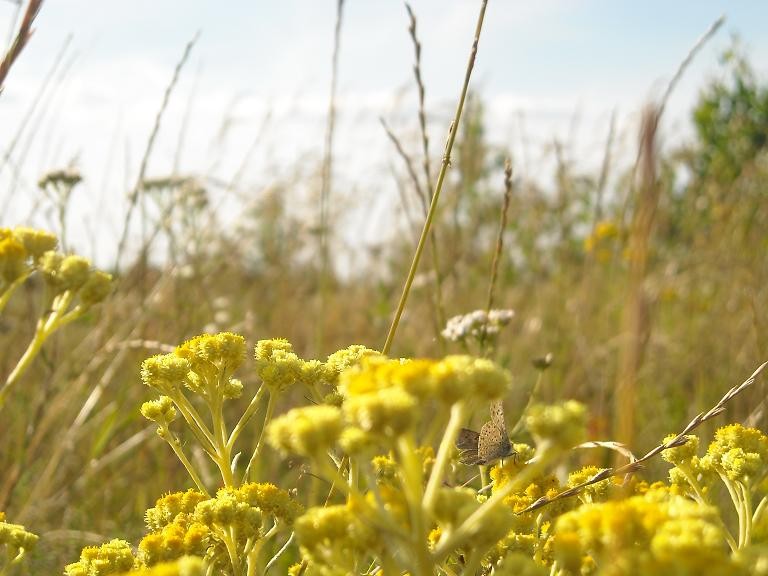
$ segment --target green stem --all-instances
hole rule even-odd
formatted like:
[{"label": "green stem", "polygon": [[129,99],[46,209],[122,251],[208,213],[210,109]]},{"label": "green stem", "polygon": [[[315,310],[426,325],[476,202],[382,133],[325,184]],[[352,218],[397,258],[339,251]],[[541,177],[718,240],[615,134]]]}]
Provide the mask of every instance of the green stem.
[{"label": "green stem", "polygon": [[0,299],[0,313],[2,313],[8,302],[13,294],[20,285],[24,283],[31,273],[31,271],[25,274],[24,274],[11,283],[4,291]]},{"label": "green stem", "polygon": [[1,411],[11,388],[16,385],[23,375],[29,368],[48,338],[59,326],[61,318],[72,299],[72,293],[68,291],[55,298],[52,304],[52,312],[44,321],[42,317],[38,320],[34,336],[24,353],[11,373],[10,373],[0,391],[0,409]]},{"label": "green stem", "polygon": [[402,463],[404,486],[404,491],[410,513],[412,530],[411,543],[415,553],[415,569],[418,576],[431,576],[434,572],[434,567],[427,544],[427,538],[426,517],[424,513],[425,504],[422,486],[422,465],[417,455],[415,443],[411,434],[403,434],[397,440],[397,451]]},{"label": "green stem", "polygon": [[728,477],[723,472],[717,471],[722,481],[725,485],[728,491],[737,514],[739,526],[738,548],[742,549],[744,541],[745,520],[743,516],[744,514],[744,508],[737,490]]},{"label": "green stem", "polygon": [[450,157],[458,129],[468,89],[471,74],[473,69],[487,4],[487,0],[483,0],[479,16],[477,21],[474,39],[457,108],[450,128],[440,169],[426,219],[397,308],[382,351],[385,356],[389,354],[400,319],[404,310],[413,281],[415,277],[423,250],[430,231],[447,171],[450,164]]},{"label": "green stem", "polygon": [[177,408],[184,418],[193,433],[204,450],[213,458],[216,452],[214,438],[212,434],[204,423],[202,417],[180,390],[171,396]]},{"label": "green stem", "polygon": [[247,465],[244,475],[244,480],[250,479],[251,469],[253,464],[260,453],[266,427],[273,414],[277,395],[270,393],[266,409],[263,423],[257,440],[256,445]]},{"label": "green stem", "polygon": [[462,400],[452,405],[449,420],[439,447],[436,459],[431,472],[424,495],[423,505],[423,509],[430,517],[433,513],[438,491],[445,473],[454,443],[465,416],[465,405]]},{"label": "green stem", "polygon": [[757,523],[760,519],[765,510],[768,505],[768,496],[764,496],[761,500],[756,509],[752,517],[752,522],[753,524]]},{"label": "green stem", "polygon": [[160,424],[159,434],[170,446],[176,455],[182,463],[192,478],[199,491],[209,497],[210,496],[204,484],[194,468],[189,461],[181,448],[179,440],[175,437],[167,426],[167,424]]},{"label": "green stem", "polygon": [[262,384],[257,391],[247,408],[235,426],[228,440],[227,445],[231,448],[234,444],[242,431],[249,421],[257,411],[262,395],[266,391],[266,387]]},{"label": "green stem", "polygon": [[741,498],[743,509],[744,507],[743,514],[745,526],[744,531],[744,540],[743,545],[744,547],[749,546],[751,542],[752,522],[752,497],[748,486],[741,482],[736,483],[737,488],[741,493]]}]

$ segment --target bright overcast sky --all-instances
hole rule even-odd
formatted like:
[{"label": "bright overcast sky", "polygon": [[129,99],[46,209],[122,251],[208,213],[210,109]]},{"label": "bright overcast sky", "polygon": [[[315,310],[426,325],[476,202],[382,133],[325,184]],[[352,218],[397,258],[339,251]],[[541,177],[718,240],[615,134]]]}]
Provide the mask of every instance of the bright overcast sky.
[{"label": "bright overcast sky", "polygon": [[[12,225],[27,217],[37,178],[46,170],[75,163],[86,179],[73,200],[70,228],[84,253],[104,259],[119,232],[127,189],[131,187],[162,96],[186,43],[200,30],[201,34],[171,100],[148,171],[149,177],[170,174],[177,158],[179,171],[231,180],[260,129],[264,132],[240,183],[257,191],[308,158],[315,162],[322,152],[323,126],[328,99],[335,0],[210,1],[194,0],[46,0],[36,23],[36,33],[8,78],[0,102],[0,150],[8,149],[69,35],[61,63],[0,176],[0,198],[5,204],[8,189],[16,193],[2,214],[2,225]],[[679,1],[555,0],[528,1],[490,0],[472,85],[486,102],[490,137],[511,150],[517,161],[556,137],[569,143],[574,158],[593,159],[601,153],[611,111],[617,109],[620,122],[629,125],[646,98],[658,95],[694,42],[722,13],[727,23],[696,59],[670,102],[665,134],[667,141],[687,129],[687,112],[704,82],[718,72],[717,57],[738,33],[758,73],[764,78],[768,59],[768,3],[760,1],[694,0]],[[345,0],[340,63],[337,183],[348,190],[376,188],[376,210],[385,212],[396,203],[388,166],[396,160],[377,119],[384,115],[406,137],[417,128],[412,73],[413,52],[402,1]],[[447,124],[459,90],[479,6],[478,0],[412,0],[423,48],[423,72],[427,89],[434,156],[439,156]],[[7,33],[17,9],[14,1],[0,0],[0,32]],[[98,254],[86,237],[102,239]],[[11,167],[18,167],[18,185],[12,185]],[[180,152],[178,146],[185,116],[188,120]],[[522,154],[523,138],[533,150]]]}]

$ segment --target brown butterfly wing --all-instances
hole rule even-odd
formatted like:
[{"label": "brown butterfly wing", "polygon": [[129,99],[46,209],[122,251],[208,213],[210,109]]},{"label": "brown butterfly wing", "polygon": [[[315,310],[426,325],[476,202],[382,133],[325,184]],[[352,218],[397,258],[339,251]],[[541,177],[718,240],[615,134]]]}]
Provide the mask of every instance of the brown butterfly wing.
[{"label": "brown butterfly wing", "polygon": [[466,465],[475,465],[479,463],[478,450],[479,433],[470,429],[462,428],[459,433],[455,445],[460,452],[459,456],[460,462]]},{"label": "brown butterfly wing", "polygon": [[505,426],[501,425],[493,418],[485,423],[481,429],[479,436],[477,454],[481,464],[488,464],[494,461],[514,454],[514,451],[509,440]]},{"label": "brown butterfly wing", "polygon": [[499,399],[494,401],[490,403],[490,409],[491,421],[493,422],[506,433],[506,423],[503,404],[503,401]]}]

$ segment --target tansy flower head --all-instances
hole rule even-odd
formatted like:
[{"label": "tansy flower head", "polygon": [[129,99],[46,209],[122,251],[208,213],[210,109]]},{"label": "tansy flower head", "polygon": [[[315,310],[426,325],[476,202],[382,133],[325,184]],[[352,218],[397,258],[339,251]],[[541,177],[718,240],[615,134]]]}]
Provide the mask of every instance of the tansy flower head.
[{"label": "tansy flower head", "polygon": [[8,549],[10,557],[16,556],[20,550],[28,551],[34,548],[38,540],[38,536],[26,530],[23,525],[9,523],[5,521],[5,514],[0,512],[0,546],[5,545]]},{"label": "tansy flower head", "polygon": [[330,383],[336,377],[331,372],[325,363],[318,360],[311,360],[307,361],[302,361],[300,367],[300,374],[299,379],[301,383],[310,388],[314,388],[318,386]]},{"label": "tansy flower head", "polygon": [[584,405],[574,401],[568,401],[558,405],[535,405],[531,407],[526,417],[526,425],[540,449],[544,446],[556,446],[561,449],[568,449],[581,443],[585,436],[586,412]]},{"label": "tansy flower head", "polygon": [[[661,453],[662,458],[666,461],[679,466],[689,464],[693,458],[697,455],[699,443],[699,436],[691,435],[687,435],[685,443],[680,446],[667,449]],[[664,438],[663,442],[666,443],[672,440],[676,435],[672,434]]]},{"label": "tansy flower head", "polygon": [[147,566],[153,566],[159,563],[178,559],[186,555],[205,556],[210,531],[208,527],[198,522],[194,522],[187,518],[179,516],[174,522],[153,533],[146,535],[139,544],[138,558],[141,563]]},{"label": "tansy flower head", "polygon": [[65,576],[104,576],[129,571],[134,566],[134,557],[128,542],[118,539],[113,540],[100,546],[91,546],[83,548],[78,562],[65,566]]},{"label": "tansy flower head", "polygon": [[360,516],[359,512],[346,505],[311,508],[302,516],[297,519],[294,528],[296,537],[303,555],[319,565],[333,568],[344,574],[357,573],[357,560],[362,556],[379,549],[380,541],[376,530]]},{"label": "tansy flower head", "polygon": [[329,371],[331,378],[335,380],[343,371],[360,363],[363,358],[374,356],[381,356],[380,352],[368,348],[362,345],[353,345],[329,355],[325,363]]},{"label": "tansy flower head", "polygon": [[193,513],[197,504],[207,499],[206,495],[193,489],[182,492],[169,493],[158,499],[154,507],[147,510],[145,514],[145,520],[147,527],[150,531],[156,531],[173,522],[179,514],[189,515]]},{"label": "tansy flower head", "polygon": [[292,409],[286,414],[276,418],[269,423],[267,430],[267,436],[271,445],[282,452],[299,454],[306,456],[318,456],[335,444],[338,439],[342,429],[342,418],[341,411],[337,407],[325,405],[319,405]]},{"label": "tansy flower head", "polygon": [[[598,501],[604,498],[612,484],[611,478],[607,478],[596,483],[589,485],[582,490],[581,495],[581,499],[589,502]],[[586,466],[579,470],[569,474],[567,484],[569,488],[579,485],[587,481],[603,470],[594,466]]]},{"label": "tansy flower head", "polygon": [[373,468],[376,475],[377,484],[393,484],[398,476],[398,469],[397,464],[391,457],[379,455],[373,458],[372,461]]},{"label": "tansy flower head", "polygon": [[263,521],[263,512],[257,507],[252,505],[242,493],[236,489],[228,488],[222,488],[217,493],[215,498],[203,501],[196,506],[193,518],[198,522],[206,526],[213,528],[229,527],[235,530],[242,539],[258,538]]},{"label": "tansy flower head", "polygon": [[273,391],[283,391],[302,378],[303,361],[292,351],[292,345],[285,339],[273,339],[257,341],[254,355],[257,374],[265,384]]},{"label": "tansy flower head", "polygon": [[26,273],[27,269],[26,262],[27,253],[22,243],[16,238],[11,233],[8,229],[0,229],[0,276],[6,283],[12,283]]},{"label": "tansy flower head", "polygon": [[237,490],[245,502],[252,506],[257,507],[265,513],[273,516],[289,525],[293,524],[297,516],[303,513],[303,507],[284,490],[272,484],[266,483],[246,483]]},{"label": "tansy flower head", "polygon": [[193,370],[201,375],[210,378],[215,377],[217,372],[225,376],[231,375],[244,361],[246,350],[244,338],[240,335],[228,332],[224,332],[214,335],[204,334],[191,339],[176,348],[174,354],[189,361]]},{"label": "tansy flower head", "polygon": [[751,483],[760,479],[766,474],[766,463],[768,463],[768,437],[759,430],[752,428],[746,428],[738,424],[733,424],[721,428],[716,431],[714,440],[709,445],[706,456],[701,459],[702,468],[722,471],[730,480]]},{"label": "tansy flower head", "polygon": [[435,380],[436,393],[439,399],[449,405],[461,400],[484,403],[494,399],[502,398],[507,392],[511,383],[511,377],[508,372],[489,360],[462,355],[448,356],[434,365],[432,373]]},{"label": "tansy flower head", "polygon": [[124,574],[121,576],[204,576],[206,572],[201,558],[194,556],[184,556],[171,562],[165,562],[155,565],[150,568],[141,568]]},{"label": "tansy flower head", "polygon": [[75,255],[64,256],[59,268],[57,280],[62,289],[76,291],[83,287],[90,275],[90,261],[83,257]]},{"label": "tansy flower head", "polygon": [[24,227],[15,227],[12,234],[22,243],[26,251],[34,260],[38,260],[45,252],[53,250],[57,247],[58,242],[55,235],[47,231]]},{"label": "tansy flower head", "polygon": [[348,397],[366,394],[393,387],[393,374],[403,363],[399,360],[393,360],[381,355],[374,355],[362,357],[358,363],[344,370],[338,377],[338,390],[344,397]]},{"label": "tansy flower head", "polygon": [[82,287],[79,292],[81,302],[86,306],[90,306],[98,303],[104,300],[112,291],[112,276],[105,272],[98,270],[92,270],[88,278]]},{"label": "tansy flower head", "polygon": [[168,396],[162,395],[157,400],[153,400],[143,403],[140,410],[142,415],[147,419],[158,423],[162,425],[166,425],[176,419],[177,415],[173,402]]},{"label": "tansy flower head", "polygon": [[173,395],[181,386],[187,383],[191,368],[190,362],[186,359],[173,354],[164,354],[150,357],[143,361],[141,369],[141,379],[146,385],[156,389],[162,393]]},{"label": "tansy flower head", "polygon": [[398,388],[390,388],[375,392],[348,398],[342,408],[347,420],[363,430],[378,435],[394,438],[409,430],[415,423],[418,411],[418,405],[415,397]]}]

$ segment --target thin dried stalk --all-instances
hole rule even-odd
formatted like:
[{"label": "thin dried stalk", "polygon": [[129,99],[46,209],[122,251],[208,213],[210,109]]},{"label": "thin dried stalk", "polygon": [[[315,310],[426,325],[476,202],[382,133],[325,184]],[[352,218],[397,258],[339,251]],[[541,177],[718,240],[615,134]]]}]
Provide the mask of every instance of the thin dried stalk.
[{"label": "thin dried stalk", "polygon": [[413,160],[404,149],[401,142],[389,126],[384,118],[380,116],[380,122],[388,137],[395,147],[396,150],[405,165],[409,177],[416,191],[421,203],[425,218],[428,213],[429,207],[427,196],[421,183],[417,175]]},{"label": "thin dried stalk", "polygon": [[319,311],[316,327],[315,343],[316,353],[320,354],[324,346],[325,328],[324,321],[329,289],[330,257],[329,232],[329,217],[330,197],[332,189],[333,165],[333,145],[337,110],[336,99],[338,75],[338,61],[339,57],[344,0],[337,0],[337,9],[334,36],[330,93],[325,137],[324,154],[321,173],[320,208],[319,243],[320,253],[319,288]]},{"label": "thin dried stalk", "polygon": [[[492,262],[491,271],[486,308],[486,317],[488,317],[493,306],[499,265],[503,248],[503,238],[507,223],[507,219],[508,211],[512,195],[512,168],[511,159],[507,158],[505,162],[504,176],[504,185],[505,189],[500,217],[495,249]],[[487,323],[484,325],[480,343],[482,348],[484,346],[487,334]]]},{"label": "thin dried stalk", "polygon": [[161,105],[155,117],[153,128],[150,134],[141,163],[135,185],[129,196],[129,205],[124,222],[115,260],[117,268],[119,268],[121,258],[125,249],[131,220],[134,211],[142,196],[148,162],[156,140],[165,111],[169,103],[171,95],[176,85],[182,69],[187,61],[192,49],[200,37],[199,30],[187,44],[181,58],[175,68],[170,82],[166,88]]},{"label": "thin dried stalk", "polygon": [[635,473],[642,468],[644,463],[662,452],[671,448],[682,446],[687,442],[687,435],[702,424],[718,415],[724,411],[728,402],[754,384],[757,378],[768,366],[768,360],[762,364],[742,383],[733,387],[708,411],[700,413],[690,421],[686,427],[672,439],[655,447],[643,456],[635,461],[630,462],[622,466],[603,470],[586,481],[560,493],[550,498],[542,497],[519,513],[522,514],[535,510],[556,501],[579,494],[586,487],[611,477],[616,476]]},{"label": "thin dried stalk", "polygon": [[628,249],[630,261],[629,277],[622,324],[623,343],[620,355],[620,363],[618,379],[614,394],[615,435],[618,441],[632,445],[634,434],[638,375],[642,366],[645,352],[651,329],[651,320],[649,310],[649,300],[645,286],[650,250],[651,236],[659,201],[660,187],[656,171],[657,149],[656,140],[659,118],[657,106],[649,106],[645,111],[642,124],[640,148],[641,180],[636,208],[634,212]]}]

